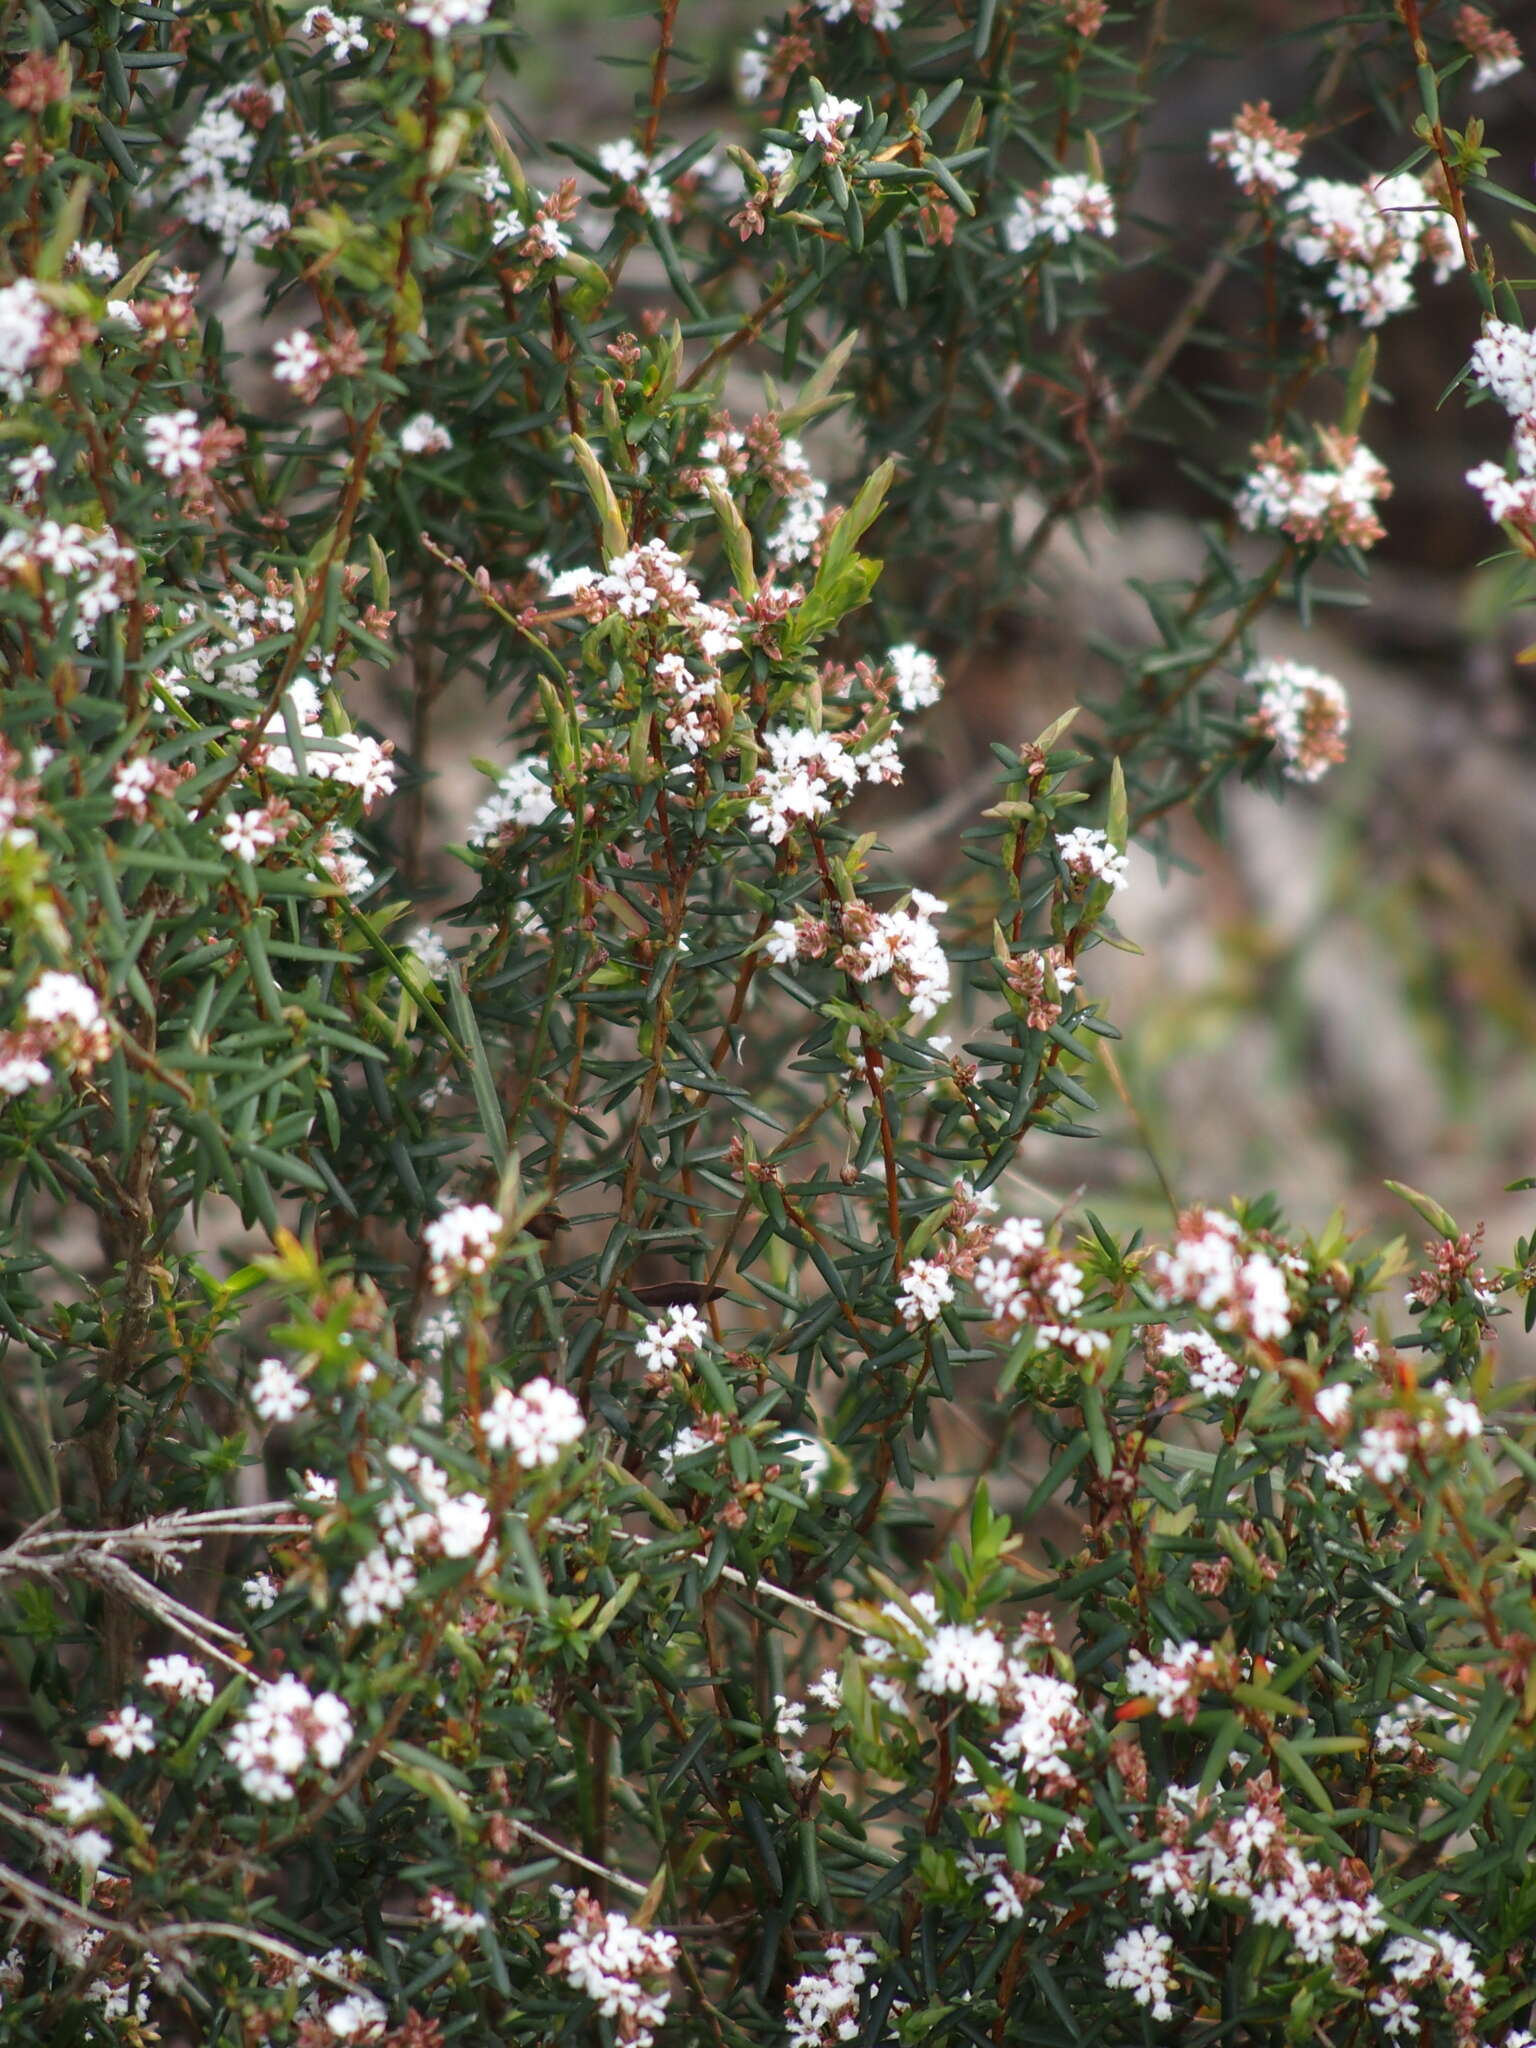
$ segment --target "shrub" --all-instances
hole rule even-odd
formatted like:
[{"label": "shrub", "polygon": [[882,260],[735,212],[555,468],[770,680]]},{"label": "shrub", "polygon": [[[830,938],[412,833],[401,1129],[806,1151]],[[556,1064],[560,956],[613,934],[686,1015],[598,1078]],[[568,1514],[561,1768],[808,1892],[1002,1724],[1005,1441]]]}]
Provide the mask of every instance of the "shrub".
[{"label": "shrub", "polygon": [[[1533,1802],[1528,1416],[1493,1380],[1489,1324],[1530,1291],[1530,1246],[1488,1276],[1475,1235],[1407,1189],[1433,1237],[1421,1272],[1404,1247],[1292,1230],[1267,1197],[1178,1211],[1150,1240],[1038,1197],[1020,1143],[1087,1140],[1117,1033],[1093,993],[1096,953],[1188,806],[1214,827],[1231,780],[1315,782],[1344,752],[1349,706],[1331,676],[1258,658],[1253,628],[1273,601],[1339,601],[1380,533],[1390,479],[1368,447],[1377,328],[1438,288],[1477,341],[1466,384],[1516,419],[1514,464],[1473,473],[1517,558],[1536,556],[1536,356],[1467,212],[1500,198],[1467,96],[1519,60],[1484,16],[1370,1],[1313,36],[1286,107],[1246,106],[1208,144],[1225,224],[1149,217],[1147,133],[1187,45],[1164,0],[815,0],[748,42],[729,147],[692,110],[697,22],[666,0],[628,138],[555,142],[517,120],[518,23],[487,2],[70,10],[40,1],[6,23],[3,637],[4,1427],[15,1538],[0,1556],[19,1711],[4,1775],[4,2040],[231,2043],[751,2042],[1252,2040],[1530,2042]],[[1035,737],[1005,731],[942,900],[895,870],[877,835],[944,681],[1050,596],[1050,552],[1139,450],[1182,465],[1206,512],[1198,576],[1136,589],[1148,634],[1101,651],[1105,684]],[[450,710],[467,679],[496,753],[459,846],[432,793],[466,746]],[[1252,313],[1213,393],[1185,370],[1186,344],[1226,288]]]}]

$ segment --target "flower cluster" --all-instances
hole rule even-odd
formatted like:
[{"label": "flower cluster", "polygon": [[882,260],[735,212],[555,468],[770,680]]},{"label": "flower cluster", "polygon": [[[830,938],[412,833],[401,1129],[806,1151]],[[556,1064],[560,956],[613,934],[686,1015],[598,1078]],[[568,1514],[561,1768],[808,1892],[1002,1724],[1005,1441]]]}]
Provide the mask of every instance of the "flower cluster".
[{"label": "flower cluster", "polygon": [[48,1085],[54,1076],[48,1061],[56,1061],[67,1070],[83,1074],[109,1057],[112,1042],[110,1022],[95,991],[77,975],[48,969],[31,985],[22,1001],[20,1024],[0,1033],[0,1095],[14,1096]]},{"label": "flower cluster", "polygon": [[1312,783],[1345,758],[1349,718],[1348,698],[1336,679],[1315,668],[1291,660],[1259,663],[1247,671],[1243,680],[1257,692],[1257,704],[1250,721],[1253,731],[1276,746],[1286,775],[1293,780]]},{"label": "flower cluster", "polygon": [[45,518],[11,527],[0,538],[0,583],[36,589],[41,580],[49,616],[61,625],[67,618],[72,642],[80,650],[90,646],[102,621],[118,612],[135,597],[142,565],[138,552],[111,527],[89,528],[77,523]]},{"label": "flower cluster", "polygon": [[554,1465],[568,1446],[579,1440],[586,1428],[586,1419],[578,1402],[570,1393],[540,1375],[516,1391],[500,1387],[479,1420],[487,1444],[495,1452],[509,1452],[524,1470],[533,1470]]},{"label": "flower cluster", "polygon": [[476,809],[466,831],[466,843],[472,847],[485,847],[499,844],[516,831],[533,829],[547,822],[558,809],[547,783],[540,777],[531,761],[518,759],[502,770],[490,795]]},{"label": "flower cluster", "polygon": [[1363,1947],[1379,1939],[1387,1923],[1364,1864],[1349,1858],[1336,1867],[1309,1860],[1289,1838],[1283,1803],[1272,1777],[1265,1772],[1243,1787],[1244,1806],[1232,1816],[1216,1813],[1213,1800],[1183,1788],[1172,1788],[1157,1817],[1163,1846],[1158,1855],[1135,1866],[1135,1877],[1151,1899],[1166,1899],[1179,1916],[1192,1919],[1205,1903],[1217,1903],[1225,1910],[1249,1914],[1255,1925],[1281,1929],[1304,1964],[1333,1963],[1364,1971]]},{"label": "flower cluster", "polygon": [[345,1755],[353,1737],[352,1719],[343,1701],[330,1691],[313,1692],[297,1677],[287,1673],[273,1681],[259,1684],[228,1738],[227,1754],[249,1796],[267,1805],[295,1797],[298,1778],[311,1763],[324,1770],[336,1769]]},{"label": "flower cluster", "polygon": [[842,1935],[827,1943],[824,1970],[804,1972],[789,1988],[786,2014],[789,2048],[829,2048],[858,2038],[861,1997],[876,1960],[873,1950],[858,1936]]},{"label": "flower cluster", "polygon": [[890,647],[886,656],[886,666],[891,671],[893,694],[899,707],[910,714],[929,708],[938,702],[943,692],[944,683],[935,657],[910,643]]},{"label": "flower cluster", "polygon": [[341,1591],[342,1613],[349,1627],[368,1626],[401,1609],[416,1587],[420,1565],[439,1559],[465,1560],[482,1558],[491,1534],[491,1516],[485,1500],[471,1489],[455,1494],[445,1473],[435,1462],[409,1445],[392,1445],[384,1455],[392,1487],[376,1513],[382,1540],[357,1563]]},{"label": "flower cluster", "polygon": [[430,1280],[433,1292],[443,1296],[466,1279],[485,1275],[501,1246],[506,1226],[498,1211],[484,1203],[455,1205],[427,1224],[423,1236],[430,1263]]},{"label": "flower cluster", "polygon": [[664,1316],[645,1325],[637,1345],[636,1357],[649,1375],[667,1375],[677,1370],[682,1360],[711,1342],[709,1326],[698,1309],[690,1303],[670,1305]]},{"label": "flower cluster", "polygon": [[1171,1366],[1183,1371],[1192,1390],[1208,1400],[1230,1402],[1238,1397],[1250,1376],[1247,1366],[1232,1358],[1208,1333],[1198,1330],[1177,1331],[1164,1326],[1146,1332],[1142,1341],[1149,1361],[1155,1361],[1165,1370]]},{"label": "flower cluster", "polygon": [[1171,1963],[1173,1945],[1170,1936],[1146,1925],[1129,1931],[1106,1950],[1104,1960],[1106,1982],[1110,1988],[1129,1991],[1137,2004],[1147,2009],[1155,2022],[1172,2021],[1171,1995],[1177,1986]]},{"label": "flower cluster", "polygon": [[1460,238],[1441,209],[1433,184],[1407,172],[1358,183],[1318,178],[1305,180],[1289,201],[1283,241],[1302,264],[1323,272],[1323,290],[1338,311],[1358,318],[1365,327],[1375,327],[1414,304],[1414,270],[1422,263],[1432,263],[1435,283],[1442,283],[1464,264]]},{"label": "flower cluster", "polygon": [[1512,454],[1514,474],[1505,466],[1489,460],[1468,472],[1467,481],[1482,494],[1493,519],[1515,526],[1529,551],[1536,552],[1536,340],[1523,329],[1507,321],[1490,319],[1473,348],[1470,365],[1472,380],[1502,406],[1515,422]]},{"label": "flower cluster", "polygon": [[1164,1304],[1192,1307],[1210,1315],[1218,1329],[1269,1341],[1282,1341],[1291,1333],[1292,1315],[1286,1273],[1266,1249],[1246,1246],[1242,1230],[1233,1217],[1216,1210],[1196,1208],[1181,1214],[1173,1245],[1153,1251],[1147,1267],[1148,1276]]},{"label": "flower cluster", "polygon": [[1236,504],[1239,521],[1248,530],[1274,529],[1307,546],[1342,545],[1366,549],[1385,533],[1375,507],[1390,494],[1391,484],[1384,466],[1355,437],[1320,428],[1318,435],[1320,461],[1309,466],[1305,450],[1277,435],[1252,450],[1257,466],[1241,488]]},{"label": "flower cluster", "polygon": [[797,117],[797,128],[802,141],[819,148],[823,162],[830,165],[838,162],[845,152],[849,130],[862,111],[859,102],[828,94],[815,104],[802,110]]},{"label": "flower cluster", "polygon": [[1017,196],[1003,220],[1002,231],[1007,248],[1022,254],[1044,242],[1060,247],[1080,237],[1095,235],[1109,240],[1115,234],[1117,224],[1112,194],[1103,181],[1081,173],[1063,173]]},{"label": "flower cluster", "polygon": [[472,30],[481,26],[487,19],[491,10],[491,0],[410,0],[405,9],[405,18],[435,39],[447,39],[458,29]]},{"label": "flower cluster", "polygon": [[1297,184],[1296,167],[1306,141],[1305,133],[1285,128],[1273,117],[1268,100],[1243,105],[1230,128],[1211,133],[1207,150],[1212,161],[1227,165],[1245,195],[1263,200],[1273,199]]},{"label": "flower cluster", "polygon": [[888,781],[894,749],[872,749],[860,758],[851,753],[849,742],[838,734],[801,727],[778,726],[767,729],[761,737],[770,764],[755,776],[746,817],[751,828],[777,847],[789,839],[796,827],[825,818],[864,780]]},{"label": "flower cluster", "polygon": [[1077,985],[1077,973],[1062,946],[1034,949],[1010,956],[1004,972],[1007,985],[1023,1000],[1026,1025],[1030,1030],[1046,1030],[1059,1021],[1063,1011],[1063,1000]]},{"label": "flower cluster", "polygon": [[904,1267],[900,1275],[896,1306],[908,1328],[913,1330],[937,1322],[945,1306],[954,1299],[953,1279],[947,1268],[933,1260],[919,1258]]},{"label": "flower cluster", "polygon": [[1165,1647],[1152,1658],[1134,1651],[1127,1661],[1123,1679],[1128,1696],[1149,1700],[1161,1719],[1192,1721],[1199,1709],[1201,1694],[1207,1685],[1217,1685],[1229,1675],[1229,1660],[1191,1640]]},{"label": "flower cluster", "polygon": [[934,919],[945,913],[946,903],[924,891],[914,890],[908,907],[881,913],[859,900],[842,906],[840,942],[832,961],[859,984],[889,978],[910,1006],[914,1021],[928,1021],[944,1006],[950,994],[950,967]]},{"label": "flower cluster", "polygon": [[1048,1245],[1044,1226],[1037,1219],[1012,1217],[995,1227],[984,1254],[975,1261],[973,1287],[994,1320],[1002,1324],[1033,1325],[1038,1344],[1059,1347],[1086,1361],[1108,1347],[1105,1333],[1075,1328],[1070,1321],[1085,1299],[1083,1268]]},{"label": "flower cluster", "polygon": [[600,2014],[617,2022],[616,2033],[626,2048],[651,2048],[655,2030],[665,2019],[670,1996],[666,1981],[676,1965],[679,1945],[673,1936],[633,1924],[619,1911],[604,1911],[585,1891],[572,1893],[556,1886],[554,1894],[564,1926],[555,1940],[547,1944],[551,1973],[564,1978],[574,1990],[593,2000]]},{"label": "flower cluster", "polygon": [[1129,877],[1129,853],[1115,847],[1104,832],[1095,828],[1078,827],[1056,836],[1056,847],[1063,866],[1079,886],[1104,885],[1114,893],[1125,888]]},{"label": "flower cluster", "polygon": [[228,254],[239,254],[261,246],[288,231],[291,220],[287,206],[261,197],[242,180],[252,169],[262,131],[285,114],[286,96],[283,86],[253,81],[224,87],[204,98],[182,144],[180,160],[172,176],[172,189],[186,220],[215,239]]},{"label": "flower cluster", "polygon": [[0,288],[0,394],[14,406],[26,398],[32,370],[44,359],[50,330],[50,304],[31,278],[19,277]]},{"label": "flower cluster", "polygon": [[1512,32],[1497,26],[1484,11],[1465,3],[1458,11],[1453,24],[1455,38],[1476,60],[1473,82],[1473,90],[1487,90],[1508,80],[1524,68],[1519,45]]}]

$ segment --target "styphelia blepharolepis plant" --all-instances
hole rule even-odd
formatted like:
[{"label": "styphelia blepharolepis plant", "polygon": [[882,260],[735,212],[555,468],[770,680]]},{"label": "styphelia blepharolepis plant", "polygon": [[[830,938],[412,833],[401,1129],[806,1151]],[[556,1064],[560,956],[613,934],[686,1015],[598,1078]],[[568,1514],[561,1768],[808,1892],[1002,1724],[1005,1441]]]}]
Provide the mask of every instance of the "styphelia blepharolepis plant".
[{"label": "styphelia blepharolepis plant", "polygon": [[[1291,1230],[1267,1198],[1190,1209],[1131,1239],[1041,1200],[1018,1147],[1091,1138],[1106,1039],[1094,956],[1186,806],[1214,825],[1228,782],[1316,783],[1346,752],[1350,707],[1330,674],[1256,645],[1265,609],[1364,567],[1392,506],[1371,435],[1377,330],[1388,321],[1465,321],[1469,390],[1512,415],[1513,456],[1473,471],[1514,557],[1536,558],[1536,353],[1498,268],[1507,222],[1471,97],[1519,68],[1513,38],[1479,11],[1369,0],[1301,35],[1277,93],[1188,141],[1205,213],[1159,217],[1146,139],[1208,10],[1146,0],[814,0],[753,29],[726,98],[706,0],[663,5],[628,134],[555,138],[518,82],[529,32],[502,0],[319,7],[33,3],[4,17],[0,280],[0,1003],[7,1700],[0,1760],[0,2041],[59,2044],[686,2044],[1290,2042],[1529,2046],[1536,1930],[1536,1636],[1529,1589],[1536,1424],[1491,1374],[1489,1325],[1532,1287],[1529,1244],[1502,1269],[1425,1196],[1429,1260]],[[936,894],[901,873],[877,837],[945,684],[1049,594],[1052,546],[1172,438],[1205,511],[1200,573],[1131,593],[1147,622],[1081,716],[991,735],[997,771]],[[1249,295],[1218,407],[1183,349],[1223,289]],[[478,797],[455,816],[437,790],[484,754]]]}]

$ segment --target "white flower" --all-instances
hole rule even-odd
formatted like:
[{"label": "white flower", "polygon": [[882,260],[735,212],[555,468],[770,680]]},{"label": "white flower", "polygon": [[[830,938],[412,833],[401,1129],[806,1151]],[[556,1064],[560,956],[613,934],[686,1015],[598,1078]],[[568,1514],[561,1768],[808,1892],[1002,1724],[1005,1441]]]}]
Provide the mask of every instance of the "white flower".
[{"label": "white flower", "polygon": [[252,1408],[261,1420],[273,1423],[290,1422],[309,1405],[309,1396],[302,1382],[278,1358],[266,1358],[259,1363],[250,1396]]},{"label": "white flower", "polygon": [[274,346],[272,375],[275,381],[298,387],[324,372],[325,364],[317,345],[307,332],[299,331],[278,341]]},{"label": "white flower", "polygon": [[935,1696],[956,1696],[987,1707],[996,1705],[1007,1674],[1007,1658],[1002,1640],[989,1628],[965,1624],[940,1624],[932,1633],[915,1682],[919,1691]]},{"label": "white flower", "polygon": [[263,806],[241,813],[233,813],[227,819],[219,837],[219,844],[226,851],[245,861],[253,861],[276,844],[281,836],[279,825],[269,810]]},{"label": "white flower", "polygon": [[420,966],[428,978],[435,982],[441,980],[448,972],[451,965],[451,957],[446,943],[430,925],[424,925],[416,928],[405,941],[405,948]]},{"label": "white flower", "polygon": [[1336,679],[1315,668],[1292,661],[1261,663],[1249,670],[1243,680],[1257,691],[1258,705],[1252,722],[1262,736],[1274,742],[1289,779],[1316,782],[1332,764],[1343,759],[1350,717],[1347,695]]},{"label": "white flower", "polygon": [[137,1752],[148,1753],[156,1747],[156,1733],[153,1721],[134,1705],[128,1703],[92,1730],[91,1739],[119,1760],[126,1760]]},{"label": "white flower", "polygon": [[665,1480],[670,1483],[675,1479],[677,1465],[706,1452],[717,1452],[719,1447],[715,1442],[690,1426],[685,1426],[669,1445],[662,1447],[657,1455],[657,1465]]},{"label": "white flower", "polygon": [[798,957],[800,928],[794,920],[782,919],[774,922],[762,943],[762,951],[765,957],[775,964],[782,965],[792,962]]},{"label": "white flower", "polygon": [[413,416],[402,428],[399,436],[401,449],[408,454],[434,454],[444,452],[452,447],[452,436],[431,414],[423,412]]},{"label": "white flower", "polygon": [[736,52],[733,67],[734,82],[738,96],[742,101],[750,103],[761,97],[771,77],[770,55],[773,43],[767,31],[760,28],[754,32],[753,41]]},{"label": "white flower", "polygon": [[459,28],[474,28],[483,24],[490,14],[491,0],[411,0],[405,11],[405,18],[435,37],[446,38]]},{"label": "white flower", "polygon": [[296,1779],[311,1761],[326,1769],[335,1769],[345,1754],[353,1733],[352,1720],[343,1702],[329,1691],[315,1694],[296,1677],[287,1673],[274,1682],[258,1684],[228,1740],[227,1754],[249,1796],[266,1804],[293,1797]]},{"label": "white flower", "polygon": [[447,1499],[436,1511],[434,1537],[438,1549],[444,1557],[459,1559],[478,1557],[483,1550],[490,1532],[490,1511],[485,1501],[478,1494],[466,1493]]},{"label": "white flower", "polygon": [[894,677],[894,692],[898,706],[909,712],[917,712],[938,702],[945,686],[934,657],[908,642],[889,649],[885,660]]},{"label": "white flower", "polygon": [[8,460],[7,467],[20,495],[27,496],[33,494],[44,478],[54,472],[57,466],[55,457],[45,445],[37,444]]},{"label": "white flower", "polygon": [[1350,1416],[1353,1398],[1353,1390],[1347,1383],[1339,1382],[1320,1389],[1314,1400],[1315,1410],[1326,1426],[1332,1429],[1342,1428]]},{"label": "white flower", "polygon": [[471,847],[484,846],[497,840],[510,828],[532,828],[544,823],[555,813],[557,807],[546,784],[540,780],[529,761],[516,761],[502,771],[491,795],[479,805],[466,831],[466,841]]},{"label": "white flower", "polygon": [[201,433],[196,413],[189,409],[181,409],[175,412],[150,418],[143,427],[146,460],[158,473],[169,479],[200,470],[203,465]]},{"label": "white flower", "polygon": [[709,1327],[698,1309],[691,1304],[677,1304],[668,1308],[663,1317],[644,1326],[637,1344],[637,1360],[650,1372],[674,1371],[680,1358],[711,1341]]},{"label": "white flower", "polygon": [[65,1775],[57,1780],[51,1802],[52,1810],[68,1824],[77,1825],[92,1818],[105,1810],[105,1800],[95,1776],[86,1774],[78,1776]]},{"label": "white flower", "polygon": [[819,1492],[831,1470],[831,1453],[820,1439],[798,1432],[784,1432],[777,1440],[775,1448],[780,1458],[787,1458],[800,1468],[803,1482],[808,1494]]},{"label": "white flower", "polygon": [[362,17],[335,12],[327,6],[312,6],[302,18],[301,31],[306,36],[320,35],[333,62],[344,62],[354,53],[365,53],[369,46]]},{"label": "white flower", "polygon": [[416,1350],[423,1360],[433,1363],[440,1362],[452,1341],[462,1333],[462,1319],[456,1310],[446,1306],[422,1317],[417,1327],[415,1343]]},{"label": "white flower", "polygon": [[28,991],[23,1004],[23,1015],[28,1023],[46,1026],[61,1025],[84,1033],[93,1031],[102,1021],[101,1004],[94,990],[78,977],[61,971],[49,970],[41,974]]},{"label": "white flower", "polygon": [[143,1683],[150,1688],[160,1692],[165,1698],[200,1705],[212,1704],[215,1689],[206,1670],[184,1654],[173,1653],[151,1659],[145,1667]]},{"label": "white flower", "polygon": [[540,1376],[516,1391],[500,1387],[480,1419],[487,1446],[494,1451],[509,1451],[526,1471],[555,1465],[566,1448],[580,1439],[587,1426],[585,1414],[570,1392]]},{"label": "white flower", "polygon": [[364,2043],[378,2040],[388,2020],[388,2008],[376,1995],[359,1987],[327,2008],[324,2015],[327,2028],[338,2042]]},{"label": "white flower", "polygon": [[1354,1493],[1362,1474],[1361,1467],[1339,1450],[1334,1450],[1322,1461],[1319,1468],[1325,1483],[1334,1490],[1345,1493]]},{"label": "white flower", "polygon": [[408,1558],[391,1555],[381,1546],[368,1553],[355,1567],[341,1593],[342,1610],[348,1626],[355,1628],[381,1621],[386,1614],[400,1609],[417,1582],[417,1572]]},{"label": "white flower", "polygon": [[113,1845],[110,1838],[99,1829],[86,1829],[74,1834],[70,1844],[70,1852],[78,1866],[89,1876],[93,1877],[111,1854]]},{"label": "white flower", "polygon": [[1398,1430],[1389,1427],[1375,1426],[1362,1431],[1356,1449],[1356,1458],[1361,1469],[1380,1485],[1387,1486],[1408,1470],[1409,1458]]},{"label": "white flower", "polygon": [[827,1713],[836,1714],[842,1707],[842,1681],[838,1672],[829,1668],[820,1673],[807,1689],[812,1701]]},{"label": "white flower", "polygon": [[532,257],[557,260],[569,254],[572,246],[571,238],[561,228],[557,220],[542,212],[531,224],[524,253]]},{"label": "white flower", "polygon": [[1475,1402],[1457,1395],[1451,1385],[1444,1381],[1437,1381],[1431,1388],[1432,1394],[1441,1400],[1443,1407],[1441,1426],[1448,1439],[1473,1442],[1482,1436],[1484,1426],[1482,1414]]},{"label": "white flower", "polygon": [[1170,1960],[1173,1949],[1171,1937],[1148,1925],[1131,1930],[1108,1948],[1104,1957],[1106,1981],[1110,1988],[1128,1990],[1138,2005],[1149,2009],[1154,2020],[1165,2023],[1174,2017],[1169,1995],[1176,1986]]},{"label": "white flower", "polygon": [[1109,239],[1116,231],[1116,218],[1113,200],[1107,185],[1082,173],[1063,173],[1041,187],[1018,196],[1002,224],[1005,243],[1013,251],[1023,253],[1043,239],[1059,246],[1090,232]]},{"label": "white flower", "polygon": [[1078,827],[1066,833],[1056,835],[1056,845],[1064,866],[1078,883],[1104,883],[1116,893],[1125,887],[1128,879],[1128,855],[1113,846],[1105,833],[1094,828]]},{"label": "white flower", "polygon": [[111,280],[117,277],[122,267],[115,251],[99,240],[84,242],[76,240],[69,249],[69,259],[90,277],[99,280]]},{"label": "white flower", "polygon": [[860,103],[828,94],[814,106],[803,109],[797,117],[797,127],[803,141],[820,145],[825,161],[832,162],[842,151],[848,129],[861,112]]},{"label": "white flower", "polygon": [[564,1976],[574,1989],[593,2000],[602,2016],[620,2021],[616,2031],[628,2048],[651,2048],[655,2030],[665,2019],[669,1997],[665,1981],[676,1963],[679,1945],[674,1937],[653,1929],[636,1927],[617,1911],[604,1912],[586,1893],[568,1894],[555,1887],[555,1898],[567,1923],[551,1947],[551,1967]]},{"label": "white flower", "polygon": [[480,1911],[466,1908],[449,1893],[433,1890],[429,1895],[427,1910],[428,1918],[456,1940],[478,1932],[488,1924],[486,1915]]},{"label": "white flower", "polygon": [[20,405],[27,392],[27,374],[42,348],[46,337],[49,313],[48,303],[34,283],[24,276],[0,288],[0,397]]},{"label": "white flower", "polygon": [[859,1937],[846,1935],[834,1937],[827,1942],[825,1971],[803,1973],[789,1988],[786,2016],[789,2048],[833,2048],[834,2043],[854,2041],[858,2036],[861,1993],[876,1960],[874,1953]]},{"label": "white flower", "polygon": [[430,1278],[434,1293],[447,1294],[463,1279],[485,1274],[500,1247],[504,1231],[503,1220],[496,1210],[483,1203],[454,1206],[426,1226],[423,1239],[430,1258]]},{"label": "white flower", "polygon": [[955,1299],[953,1279],[947,1268],[931,1260],[916,1259],[900,1273],[895,1306],[910,1330],[937,1322],[945,1305]]},{"label": "white flower", "polygon": [[47,1085],[52,1076],[46,1064],[34,1056],[23,1051],[12,1051],[0,1056],[0,1094],[13,1097]]},{"label": "white flower", "polygon": [[279,1583],[271,1573],[260,1571],[242,1581],[242,1596],[248,1608],[255,1612],[265,1612],[275,1605],[281,1590]]}]

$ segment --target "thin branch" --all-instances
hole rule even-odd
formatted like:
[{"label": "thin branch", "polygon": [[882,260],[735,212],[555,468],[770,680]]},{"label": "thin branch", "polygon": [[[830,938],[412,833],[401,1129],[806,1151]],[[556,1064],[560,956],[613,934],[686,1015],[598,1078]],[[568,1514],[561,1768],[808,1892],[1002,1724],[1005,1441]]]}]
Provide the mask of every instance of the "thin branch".
[{"label": "thin branch", "polygon": [[638,1899],[643,1899],[647,1894],[647,1887],[547,1837],[518,1817],[508,1816],[509,1824],[522,1836],[553,1855],[579,1868]]}]

